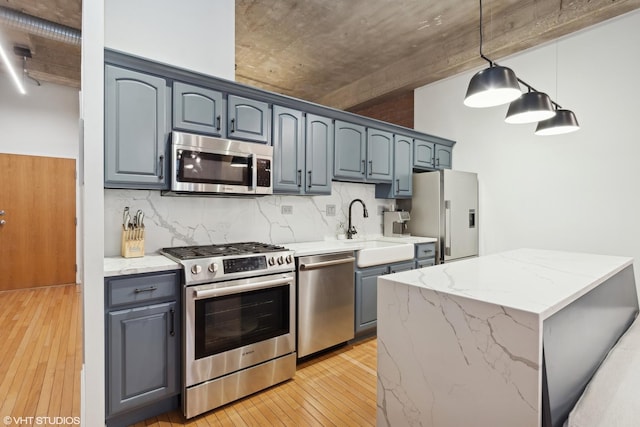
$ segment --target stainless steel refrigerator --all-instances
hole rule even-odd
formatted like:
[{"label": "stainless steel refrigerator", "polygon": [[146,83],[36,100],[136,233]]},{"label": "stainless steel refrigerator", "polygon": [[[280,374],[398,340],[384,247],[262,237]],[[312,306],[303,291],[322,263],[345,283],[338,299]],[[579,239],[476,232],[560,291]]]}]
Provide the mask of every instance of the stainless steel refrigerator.
[{"label": "stainless steel refrigerator", "polygon": [[478,185],[477,174],[468,172],[449,170],[438,171],[413,174],[413,194],[410,204],[410,220],[407,228],[412,235],[438,238],[437,251],[437,259],[439,263],[453,261],[478,255]]}]

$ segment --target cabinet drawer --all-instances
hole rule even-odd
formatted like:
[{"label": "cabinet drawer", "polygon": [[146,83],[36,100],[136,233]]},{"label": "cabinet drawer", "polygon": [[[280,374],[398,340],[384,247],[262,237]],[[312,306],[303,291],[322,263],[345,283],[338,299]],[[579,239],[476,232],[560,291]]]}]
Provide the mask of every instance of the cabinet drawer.
[{"label": "cabinet drawer", "polygon": [[143,275],[127,276],[106,279],[106,305],[111,308],[119,306],[141,303],[149,303],[177,299],[178,285],[178,272],[166,272],[168,273]]},{"label": "cabinet drawer", "polygon": [[430,258],[434,258],[436,254],[435,249],[435,242],[433,243],[423,243],[415,245],[416,251],[415,257],[418,259]]}]

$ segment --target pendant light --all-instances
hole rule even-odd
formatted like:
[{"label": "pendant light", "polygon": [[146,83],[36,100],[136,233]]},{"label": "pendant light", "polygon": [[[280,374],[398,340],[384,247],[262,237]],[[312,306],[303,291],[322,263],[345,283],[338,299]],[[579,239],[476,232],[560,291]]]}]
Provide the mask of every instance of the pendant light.
[{"label": "pendant light", "polygon": [[549,119],[539,122],[536,129],[535,134],[541,136],[565,134],[579,130],[579,125],[574,113],[570,110],[562,109],[557,109],[555,116]]},{"label": "pendant light", "polygon": [[508,103],[519,97],[521,92],[517,77],[513,71],[507,67],[499,66],[485,56],[482,51],[483,37],[482,0],[480,0],[480,56],[490,64],[490,67],[480,71],[474,75],[469,84],[465,98],[464,105],[475,108],[480,108],[496,106]]},{"label": "pendant light", "polygon": [[540,92],[530,90],[523,94],[517,99],[510,104],[505,120],[505,122],[512,124],[521,124],[537,122],[552,118],[556,113],[552,105],[552,101],[547,94]]}]

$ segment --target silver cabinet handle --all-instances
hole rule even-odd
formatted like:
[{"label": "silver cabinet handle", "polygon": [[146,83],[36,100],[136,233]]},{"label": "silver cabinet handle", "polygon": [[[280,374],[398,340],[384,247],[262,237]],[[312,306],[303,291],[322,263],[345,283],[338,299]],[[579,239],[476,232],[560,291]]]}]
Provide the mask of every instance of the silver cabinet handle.
[{"label": "silver cabinet handle", "polygon": [[445,222],[444,226],[445,236],[445,255],[450,257],[451,253],[451,232],[450,228],[451,222],[451,200],[445,200]]},{"label": "silver cabinet handle", "polygon": [[348,263],[351,263],[355,261],[355,257],[346,257],[348,258],[343,258],[335,260],[320,262],[309,264],[302,264],[299,266],[300,270],[308,270],[337,265]]},{"label": "silver cabinet handle", "polygon": [[0,220],[0,226],[4,225],[6,224],[6,220],[2,219],[4,220]]},{"label": "silver cabinet handle", "polygon": [[141,289],[137,288],[134,291],[136,294],[144,292],[152,292],[156,290],[157,290],[157,286],[149,286],[151,287]]},{"label": "silver cabinet handle", "polygon": [[311,188],[312,186],[312,171],[310,171],[312,170],[308,171],[308,188]]},{"label": "silver cabinet handle", "polygon": [[373,163],[372,160],[369,160],[369,175],[372,175],[372,168],[373,170],[372,163]]},{"label": "silver cabinet handle", "polygon": [[159,158],[160,167],[160,171],[158,179],[162,180],[163,178],[164,180],[164,155],[160,155]]},{"label": "silver cabinet handle", "polygon": [[301,187],[302,171],[300,168],[297,172],[297,186],[300,187]]},{"label": "silver cabinet handle", "polygon": [[364,176],[366,168],[366,164],[365,160],[362,160],[362,172],[361,172]]}]

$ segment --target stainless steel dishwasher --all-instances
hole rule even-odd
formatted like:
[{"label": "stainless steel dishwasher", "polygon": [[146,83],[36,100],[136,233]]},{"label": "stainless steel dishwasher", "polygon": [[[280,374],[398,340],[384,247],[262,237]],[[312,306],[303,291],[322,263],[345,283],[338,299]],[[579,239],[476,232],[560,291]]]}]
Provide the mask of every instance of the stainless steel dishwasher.
[{"label": "stainless steel dishwasher", "polygon": [[344,342],[354,338],[354,311],[355,307],[354,266],[355,259],[352,252],[344,252],[296,258],[298,269],[298,292],[297,317],[298,321],[297,336],[297,357],[301,358]]}]

